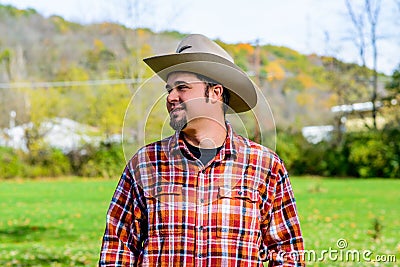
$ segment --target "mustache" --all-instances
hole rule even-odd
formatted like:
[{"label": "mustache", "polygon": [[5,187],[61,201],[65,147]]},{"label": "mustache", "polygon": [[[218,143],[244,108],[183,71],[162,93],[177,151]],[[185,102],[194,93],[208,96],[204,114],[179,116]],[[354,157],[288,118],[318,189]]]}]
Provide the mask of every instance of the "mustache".
[{"label": "mustache", "polygon": [[186,104],[184,103],[180,103],[180,104],[172,109],[171,109],[170,113],[173,113],[174,111],[181,110],[186,110]]}]

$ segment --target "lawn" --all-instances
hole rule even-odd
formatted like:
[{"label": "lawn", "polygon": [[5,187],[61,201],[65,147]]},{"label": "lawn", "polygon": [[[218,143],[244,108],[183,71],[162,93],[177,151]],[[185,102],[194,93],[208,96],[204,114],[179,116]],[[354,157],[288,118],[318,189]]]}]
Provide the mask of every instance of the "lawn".
[{"label": "lawn", "polygon": [[101,237],[104,230],[106,211],[117,181],[105,180],[95,180],[65,179],[54,181],[49,180],[43,181],[1,182],[0,191],[0,266],[79,266],[83,265],[94,266],[98,258]]},{"label": "lawn", "polygon": [[[53,180],[21,181],[0,181],[0,266],[96,266],[105,222],[105,214],[117,181],[113,180],[95,180],[71,178]],[[368,257],[375,260],[376,256],[394,255],[397,259],[396,263],[385,263],[389,266],[400,265],[400,180],[370,179],[366,180],[348,179],[324,179],[308,177],[293,177],[292,182],[296,197],[307,250],[315,251],[316,257],[309,262],[309,266],[360,266],[356,261],[344,259],[335,261],[335,255],[324,254],[325,261],[319,260],[322,250],[338,250],[336,257],[347,250],[360,251],[370,250],[372,254]],[[340,250],[336,244],[341,238],[347,242],[347,248]],[[360,265],[375,266],[382,266],[383,263],[368,263],[364,262]]]},{"label": "lawn", "polygon": [[[295,192],[302,229],[305,240],[306,250],[315,250],[319,258],[322,250],[337,250],[330,257],[325,254],[325,262],[314,260],[307,265],[312,266],[400,266],[400,180],[374,179],[341,179],[293,178],[292,182]],[[386,257],[395,256],[398,261],[390,262],[368,263],[362,260],[358,264],[351,256],[346,260],[349,250],[361,252],[358,255],[367,250],[371,252],[368,258],[372,260]],[[341,256],[343,260],[334,260]],[[346,245],[344,249],[338,246],[339,241],[339,246]]]}]

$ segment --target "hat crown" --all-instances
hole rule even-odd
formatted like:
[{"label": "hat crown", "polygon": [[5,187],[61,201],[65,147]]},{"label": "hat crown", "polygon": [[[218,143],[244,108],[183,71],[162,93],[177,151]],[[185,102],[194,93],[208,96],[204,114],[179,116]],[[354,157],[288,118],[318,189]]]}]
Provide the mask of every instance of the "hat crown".
[{"label": "hat crown", "polygon": [[184,38],[179,44],[175,52],[180,54],[185,53],[202,53],[213,54],[223,58],[233,63],[235,62],[232,57],[221,47],[216,43],[205,36],[200,34],[191,34]]},{"label": "hat crown", "polygon": [[179,44],[175,53],[155,56],[143,59],[144,61],[162,80],[167,81],[168,75],[172,72],[190,72],[202,75],[220,83],[231,93],[228,105],[233,109],[228,110],[227,113],[238,112],[236,113],[247,111],[256,106],[257,102],[257,94],[255,85],[243,70],[235,64],[231,56],[220,46],[203,35],[199,34],[191,34],[184,38]]}]

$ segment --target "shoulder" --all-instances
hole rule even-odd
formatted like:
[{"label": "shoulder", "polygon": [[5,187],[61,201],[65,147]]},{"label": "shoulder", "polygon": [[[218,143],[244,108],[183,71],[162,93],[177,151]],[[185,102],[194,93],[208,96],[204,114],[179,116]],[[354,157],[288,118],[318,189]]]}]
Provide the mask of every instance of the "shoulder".
[{"label": "shoulder", "polygon": [[134,169],[138,167],[142,164],[147,164],[155,161],[158,156],[163,153],[163,152],[168,153],[171,141],[174,139],[174,136],[170,136],[160,140],[144,145],[143,147],[139,148],[137,152],[132,156],[127,165],[131,168],[129,169]]},{"label": "shoulder", "polygon": [[[124,170],[122,174],[122,178],[128,182],[137,185],[143,189],[144,184],[142,183],[148,178],[152,176],[155,171],[155,167],[157,164],[159,157],[164,154],[168,153],[168,149],[170,141],[173,137],[171,136],[161,140],[147,144],[137,150],[137,151],[127,162]],[[163,153],[164,150],[167,153]]]},{"label": "shoulder", "polygon": [[257,155],[264,158],[268,158],[275,161],[282,162],[282,161],[278,154],[273,150],[256,142],[244,137],[240,135],[235,135],[235,138],[247,148],[249,153]]},{"label": "shoulder", "polygon": [[275,177],[278,176],[280,177],[288,175],[283,161],[277,153],[273,150],[267,147],[239,135],[236,135],[237,140],[243,145],[244,149],[246,155],[248,155],[249,161],[249,165],[257,166],[260,170],[269,174],[269,176]]}]

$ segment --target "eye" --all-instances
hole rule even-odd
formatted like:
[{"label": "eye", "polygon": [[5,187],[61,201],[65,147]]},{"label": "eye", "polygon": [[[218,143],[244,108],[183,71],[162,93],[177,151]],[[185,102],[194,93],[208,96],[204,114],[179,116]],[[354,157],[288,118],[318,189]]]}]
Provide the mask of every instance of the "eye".
[{"label": "eye", "polygon": [[174,88],[175,89],[178,91],[183,91],[187,89],[190,89],[190,86],[189,85],[185,83],[180,83],[182,84],[179,84],[174,87],[166,86],[167,93],[170,94]]},{"label": "eye", "polygon": [[177,90],[181,91],[182,90],[188,89],[189,87],[185,84],[181,84],[176,86]]}]

